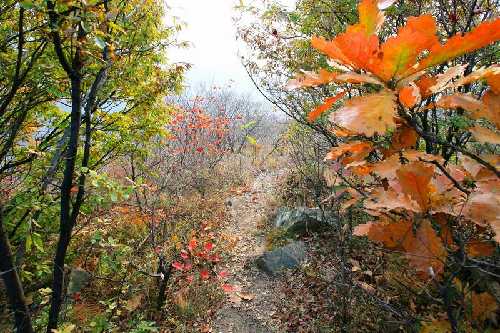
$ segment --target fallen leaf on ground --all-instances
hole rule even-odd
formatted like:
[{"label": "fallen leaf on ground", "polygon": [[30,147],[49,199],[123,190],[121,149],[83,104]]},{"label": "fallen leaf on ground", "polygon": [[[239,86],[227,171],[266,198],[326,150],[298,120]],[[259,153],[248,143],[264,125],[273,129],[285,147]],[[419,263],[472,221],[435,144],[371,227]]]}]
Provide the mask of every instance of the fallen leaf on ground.
[{"label": "fallen leaf on ground", "polygon": [[236,295],[240,297],[242,299],[246,301],[249,301],[255,298],[255,295],[251,293],[247,292],[237,292]]}]

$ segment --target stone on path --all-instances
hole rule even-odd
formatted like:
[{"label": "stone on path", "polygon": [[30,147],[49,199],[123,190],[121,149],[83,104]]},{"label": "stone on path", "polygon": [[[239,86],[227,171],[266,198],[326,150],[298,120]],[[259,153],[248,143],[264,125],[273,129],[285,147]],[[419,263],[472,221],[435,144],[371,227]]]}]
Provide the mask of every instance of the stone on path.
[{"label": "stone on path", "polygon": [[[317,208],[309,208],[305,207],[291,208],[283,207],[278,209],[278,211],[274,225],[277,228],[282,228],[291,234],[301,234],[318,231],[321,227],[325,226],[321,210]],[[326,218],[331,219],[331,214],[326,213]]]},{"label": "stone on path", "polygon": [[284,246],[276,249],[272,251],[268,251],[258,258],[256,262],[257,266],[262,270],[269,274],[274,275],[278,273],[284,269],[294,268],[300,265],[304,260],[306,256],[306,250],[304,242],[300,241],[295,241]]}]

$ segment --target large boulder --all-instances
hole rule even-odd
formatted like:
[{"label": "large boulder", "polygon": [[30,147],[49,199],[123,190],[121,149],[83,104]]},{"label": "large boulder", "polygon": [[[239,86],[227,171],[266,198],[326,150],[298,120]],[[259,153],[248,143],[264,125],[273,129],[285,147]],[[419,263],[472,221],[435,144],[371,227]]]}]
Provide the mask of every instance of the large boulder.
[{"label": "large boulder", "polygon": [[273,275],[278,273],[284,269],[294,268],[300,265],[303,260],[304,262],[306,255],[306,248],[304,242],[300,241],[295,241],[284,246],[271,251],[268,251],[258,258],[256,262],[258,267],[262,270],[269,274]]},{"label": "large boulder", "polygon": [[288,233],[295,234],[302,234],[310,232],[314,232],[325,226],[326,223],[322,220],[329,220],[333,217],[331,213],[326,212],[324,217],[320,208],[308,208],[306,207],[290,208],[283,207],[278,209],[278,211],[274,225],[278,228],[284,228]]}]

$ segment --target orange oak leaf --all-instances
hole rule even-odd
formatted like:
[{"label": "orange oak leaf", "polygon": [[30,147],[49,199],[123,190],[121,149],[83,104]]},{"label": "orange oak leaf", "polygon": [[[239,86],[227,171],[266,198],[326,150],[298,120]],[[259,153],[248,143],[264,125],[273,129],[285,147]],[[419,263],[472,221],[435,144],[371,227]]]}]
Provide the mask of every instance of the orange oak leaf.
[{"label": "orange oak leaf", "polygon": [[436,105],[441,108],[448,109],[454,109],[461,108],[469,112],[473,115],[477,114],[477,113],[483,111],[484,107],[483,103],[472,96],[467,94],[458,93],[451,95],[445,96],[440,99],[436,102]]},{"label": "orange oak leaf", "polygon": [[394,117],[396,116],[396,110],[395,97],[393,93],[389,91],[382,92],[361,97],[356,97],[346,102],[342,108],[330,115],[330,119],[333,123],[350,131],[368,136],[372,136],[376,134],[385,134],[388,129],[395,127]]},{"label": "orange oak leaf", "polygon": [[324,39],[326,38],[321,37],[313,36],[311,40],[311,45],[319,51],[323,53],[332,59],[338,61],[343,64],[348,65],[352,65],[351,61],[343,52],[339,45],[333,41],[328,41]]},{"label": "orange oak leaf", "polygon": [[455,243],[453,239],[453,234],[451,229],[450,226],[448,215],[442,213],[438,213],[433,216],[434,217],[434,221],[439,225],[440,231],[439,235],[445,246],[450,249],[455,250],[457,249],[457,245]]},{"label": "orange oak leaf", "polygon": [[399,92],[399,99],[402,104],[407,108],[411,108],[421,101],[421,97],[419,88],[414,84],[410,84],[410,85],[403,87]]},{"label": "orange oak leaf", "polygon": [[384,188],[378,188],[372,191],[368,200],[363,203],[365,208],[373,212],[382,211],[388,211],[400,209],[405,209],[410,211],[419,212],[421,208],[405,194],[392,187],[393,183],[386,191]]},{"label": "orange oak leaf", "polygon": [[381,62],[372,67],[373,73],[380,77],[385,81],[389,81],[393,77],[399,79],[408,75],[401,75],[406,72],[415,65],[418,56],[425,50],[431,49],[435,44],[439,44],[436,34],[436,24],[434,18],[430,15],[424,15],[417,17],[409,17],[406,25],[399,29],[397,36],[391,37],[381,46],[381,53],[383,56]]},{"label": "orange oak leaf", "polygon": [[424,211],[428,210],[430,203],[430,196],[431,190],[430,183],[435,171],[435,166],[422,162],[412,162],[401,167],[396,173],[398,180],[402,187],[402,191],[418,203],[423,212]]},{"label": "orange oak leaf", "polygon": [[345,94],[346,92],[344,91],[332,97],[326,99],[323,104],[320,105],[310,112],[307,117],[309,122],[313,122],[317,119],[325,112],[331,108],[335,102],[342,98]]},{"label": "orange oak leaf", "polygon": [[372,59],[379,53],[379,38],[375,35],[368,36],[363,32],[357,31],[351,25],[345,33],[340,34],[331,41],[327,41],[322,37],[313,37],[311,41],[312,46],[328,56],[333,60],[348,66],[360,69],[370,70],[372,67]]},{"label": "orange oak leaf", "polygon": [[463,75],[468,65],[464,63],[463,65],[459,65],[448,68],[444,73],[437,76],[435,84],[429,88],[430,92],[434,94],[442,91],[451,86],[452,80]]},{"label": "orange oak leaf", "polygon": [[377,34],[384,21],[384,15],[379,9],[377,0],[362,0],[358,6],[359,19],[359,23],[354,26],[355,31],[359,31],[363,32],[367,35]]},{"label": "orange oak leaf", "polygon": [[389,220],[388,218],[382,217],[378,222],[370,222],[366,224],[362,224],[355,227],[352,233],[357,236],[367,236],[370,240],[382,243],[387,249],[402,249],[402,244],[407,235],[412,233],[412,223],[407,221],[400,221],[394,222]]},{"label": "orange oak leaf", "polygon": [[384,159],[384,160],[374,164],[373,168],[373,172],[383,179],[394,179],[396,176],[396,172],[402,164],[401,159],[399,154],[393,154],[388,157]]},{"label": "orange oak leaf", "polygon": [[438,171],[432,180],[432,189],[437,189],[430,192],[430,204],[432,213],[444,213],[451,216],[461,216],[462,212],[462,209],[465,199],[464,193],[457,189],[448,177]]},{"label": "orange oak leaf", "polygon": [[355,227],[353,234],[359,236],[367,236],[370,240],[382,243],[387,248],[392,249],[396,249],[404,251],[409,262],[416,269],[420,276],[427,278],[437,275],[443,272],[444,268],[444,261],[447,254],[445,249],[441,240],[437,235],[431,224],[428,220],[423,220],[418,227],[415,233],[413,231],[413,223],[406,221],[390,222],[383,218],[380,222],[373,222]]},{"label": "orange oak leaf", "polygon": [[338,127],[339,128],[334,128],[332,131],[333,134],[338,137],[344,137],[353,136],[356,134],[346,129]]},{"label": "orange oak leaf", "polygon": [[380,85],[384,85],[384,83],[379,80],[375,77],[371,75],[367,74],[361,74],[349,71],[350,72],[343,73],[338,75],[335,80],[337,82],[346,82],[356,84],[367,83]]},{"label": "orange oak leaf", "polygon": [[473,241],[466,244],[465,250],[468,256],[472,257],[489,256],[493,255],[496,249],[496,245],[492,242],[474,241]]},{"label": "orange oak leaf", "polygon": [[473,126],[475,127],[469,128],[469,132],[471,132],[475,139],[481,143],[485,143],[500,144],[500,135],[493,131],[489,129],[483,127],[477,126]]},{"label": "orange oak leaf", "polygon": [[[496,175],[490,170],[485,167],[481,164],[474,160],[460,153],[459,158],[461,165],[464,169],[471,177],[477,181],[491,181],[497,179]],[[485,155],[487,156],[482,156],[485,161],[498,168],[498,159],[499,159],[497,155]]]},{"label": "orange oak leaf", "polygon": [[498,224],[500,220],[500,197],[498,193],[490,192],[474,191],[469,197],[463,210],[463,216],[482,226],[491,225],[495,232],[497,241],[500,239],[499,235]]},{"label": "orange oak leaf", "polygon": [[422,97],[422,98],[426,98],[432,95],[432,91],[429,89],[437,83],[437,77],[432,77],[428,75],[424,75],[418,79],[415,83],[418,87],[420,89],[420,93]]},{"label": "orange oak leaf", "polygon": [[424,58],[417,67],[413,68],[406,72],[406,75],[408,75],[442,63],[462,55],[479,49],[499,40],[500,40],[500,18],[488,22],[484,22],[471,31],[465,34],[458,34],[450,38],[443,44],[437,44],[432,47],[427,57]]},{"label": "orange oak leaf", "polygon": [[312,87],[321,85],[329,83],[334,81],[338,73],[328,71],[324,69],[320,69],[318,73],[308,71],[304,71],[303,73],[298,75],[293,79],[289,80],[286,87],[289,90],[306,87]]},{"label": "orange oak leaf", "polygon": [[382,178],[392,179],[396,178],[396,172],[403,164],[414,161],[418,161],[422,160],[429,161],[436,161],[441,162],[442,158],[438,156],[418,151],[411,149],[407,149],[391,155],[385,158],[384,160],[374,164],[373,171]]},{"label": "orange oak leaf", "polygon": [[500,95],[500,74],[488,74],[486,77],[487,82],[491,89],[495,94]]},{"label": "orange oak leaf", "polygon": [[433,277],[443,272],[444,268],[444,263],[447,253],[440,238],[437,235],[431,224],[428,220],[423,220],[420,224],[415,235],[411,234],[406,237],[403,242],[403,247],[410,263],[417,271],[420,275],[426,278]]},{"label": "orange oak leaf", "polygon": [[372,166],[368,164],[367,165],[365,161],[361,161],[363,162],[347,163],[346,167],[352,172],[352,174],[362,177],[364,176],[368,176],[372,171]]},{"label": "orange oak leaf", "polygon": [[418,138],[418,134],[414,129],[410,127],[405,124],[400,125],[393,134],[392,137],[390,150],[396,152],[406,148],[415,147]]},{"label": "orange oak leaf", "polygon": [[496,64],[491,66],[478,69],[466,76],[461,78],[454,83],[453,86],[455,88],[468,84],[472,83],[481,79],[483,79],[493,77],[500,74],[500,65]]},{"label": "orange oak leaf", "polygon": [[353,161],[358,161],[363,159],[373,150],[373,146],[370,142],[358,141],[353,142],[341,144],[337,147],[335,147],[326,155],[325,160],[336,160],[342,157],[347,157],[344,155],[348,154],[349,156],[343,160],[344,165]]},{"label": "orange oak leaf", "polygon": [[484,108],[475,113],[475,117],[482,117],[490,121],[500,130],[500,94],[493,93],[495,91],[489,90],[482,96],[482,100]]},{"label": "orange oak leaf", "polygon": [[471,298],[472,308],[472,318],[476,320],[481,320],[483,321],[491,315],[495,313],[498,309],[498,305],[496,300],[493,296],[486,292],[477,294],[479,293],[472,292]]}]

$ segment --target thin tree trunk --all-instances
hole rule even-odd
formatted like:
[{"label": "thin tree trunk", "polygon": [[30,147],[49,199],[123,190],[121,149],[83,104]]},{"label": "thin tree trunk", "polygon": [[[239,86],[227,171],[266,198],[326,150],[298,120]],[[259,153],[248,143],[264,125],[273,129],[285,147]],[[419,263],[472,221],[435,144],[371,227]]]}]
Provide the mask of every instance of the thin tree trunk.
[{"label": "thin tree trunk", "polygon": [[[60,232],[54,261],[52,291],[52,299],[47,328],[47,332],[50,333],[58,326],[58,318],[63,300],[64,274],[64,266],[67,250],[70,242],[72,230],[74,226],[74,222],[71,212],[71,191],[73,184],[73,178],[76,162],[79,134],[81,123],[81,78],[77,76],[71,79],[71,94],[72,100],[71,123],[71,132],[65,158],[66,161],[63,180],[61,188]],[[82,66],[77,52],[75,56],[76,67]]]},{"label": "thin tree trunk", "polygon": [[3,225],[3,216],[2,207],[0,207],[0,275],[4,282],[10,305],[14,313],[16,332],[21,333],[32,333],[33,331],[30,313],[26,302],[22,285],[17,271],[15,267],[9,241]]}]

